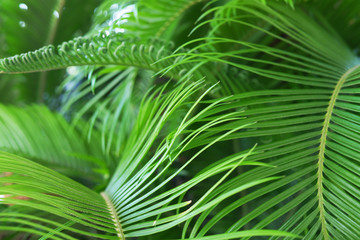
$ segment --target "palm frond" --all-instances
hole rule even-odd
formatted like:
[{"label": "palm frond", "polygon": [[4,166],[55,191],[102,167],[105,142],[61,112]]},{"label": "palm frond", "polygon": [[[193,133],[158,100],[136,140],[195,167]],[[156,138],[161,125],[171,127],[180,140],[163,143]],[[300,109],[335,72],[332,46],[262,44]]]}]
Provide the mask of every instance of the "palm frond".
[{"label": "palm frond", "polygon": [[[104,199],[99,194],[68,178],[50,169],[18,156],[2,152],[0,155],[1,167],[1,172],[12,172],[13,176],[0,178],[0,181],[8,186],[0,186],[0,193],[8,195],[2,199],[2,203],[10,204],[14,204],[18,206],[23,206],[45,212],[51,215],[56,215],[65,221],[69,220],[79,224],[111,233],[116,234],[113,225],[111,217]],[[75,238],[61,232],[56,232],[53,227],[63,226],[62,220],[52,221],[50,217],[36,217],[26,214],[17,214],[13,212],[5,212],[0,213],[1,221],[6,223],[0,227],[3,230],[23,231],[40,235],[44,235],[48,232],[53,232],[55,235],[51,238],[58,239],[73,239]],[[79,230],[74,226],[65,227],[66,230],[95,237],[100,237],[105,238],[100,234],[96,234]],[[11,223],[18,222],[21,218],[23,226],[15,227],[11,227]],[[30,198],[26,200],[18,198],[20,196]],[[116,239],[114,238],[108,237],[107,239]]]},{"label": "palm frond", "polygon": [[[305,239],[356,239],[360,234],[360,213],[358,203],[360,199],[359,152],[359,105],[360,61],[353,48],[357,38],[352,32],[358,25],[356,7],[344,19],[346,28],[341,29],[342,21],[334,22],[331,16],[341,16],[353,1],[341,1],[336,5],[324,5],[332,1],[312,3],[298,1],[298,7],[273,1],[232,0],[210,2],[194,30],[209,29],[207,35],[188,41],[174,52],[171,46],[161,41],[141,40],[106,31],[96,37],[78,38],[56,47],[49,46],[34,52],[0,60],[0,73],[48,70],[75,65],[122,65],[126,67],[108,67],[94,72],[97,79],[85,83],[82,76],[72,82],[80,86],[74,90],[75,97],[66,104],[64,112],[82,101],[96,89],[98,94],[80,107],[75,119],[82,124],[82,119],[91,118],[87,128],[96,136],[101,129],[102,149],[109,155],[115,153],[117,160],[107,165],[111,168],[109,181],[99,194],[42,166],[17,156],[0,153],[0,171],[13,172],[12,176],[0,178],[0,182],[13,184],[0,187],[1,193],[13,195],[3,198],[4,203],[17,205],[0,212],[8,230],[23,231],[41,235],[45,238],[73,238],[71,232],[86,236],[109,239],[139,237],[157,234],[183,223],[181,239],[227,239],[271,235],[271,239],[292,239],[300,234]],[[169,84],[149,92],[135,110],[131,108],[133,88],[139,68],[158,72],[182,82],[175,87]],[[169,27],[164,21],[181,15],[185,5],[196,1],[181,1],[168,15],[160,16],[155,25]],[[36,209],[45,206],[45,213],[34,216],[25,212],[21,215],[14,210],[19,205]],[[186,168],[192,170],[191,179],[171,187],[171,181],[181,174],[187,175]],[[223,88],[219,92],[214,85],[209,89],[203,89],[204,81],[193,81],[202,78],[211,83],[218,80]],[[164,10],[160,8],[147,15],[142,12],[138,19],[145,23]],[[216,161],[203,157],[203,163],[194,160],[211,153],[211,149],[218,151]],[[138,33],[146,35],[156,31],[146,24]],[[138,111],[137,117],[122,118],[127,111]],[[254,77],[259,86],[245,86],[254,82],[239,82]],[[208,95],[216,90],[216,94],[226,97],[213,99]],[[198,185],[202,187],[199,194],[190,195]],[[220,146],[235,148],[223,154]],[[66,190],[76,191],[74,200]],[[327,9],[339,9],[337,13],[328,13]],[[12,142],[19,143],[19,137],[15,134]],[[55,221],[44,215],[61,217]],[[200,170],[190,168],[198,162]],[[189,158],[184,161],[179,161],[184,154]],[[239,72],[248,76],[236,78]],[[86,233],[90,227],[97,233]],[[291,233],[264,230],[275,229]],[[234,68],[235,76],[228,75]],[[137,1],[124,1],[131,5]],[[47,184],[48,174],[53,175]],[[251,147],[260,142],[255,150]]]},{"label": "palm frond", "polygon": [[78,74],[74,77],[70,76],[64,84],[64,92],[61,113],[66,115],[76,112],[72,117],[72,125],[82,124],[80,120],[86,117],[90,119],[90,124],[87,138],[90,140],[94,137],[92,129],[98,129],[101,133],[101,144],[103,152],[107,154],[112,153],[118,157],[127,138],[130,133],[138,111],[138,106],[148,89],[143,89],[141,96],[134,96],[137,82],[136,82],[138,75],[136,69],[132,68],[124,69],[123,67],[111,66],[100,70],[90,76],[91,81],[96,77],[95,84],[90,84],[85,79],[86,71],[84,75]]},{"label": "palm frond", "polygon": [[[228,231],[236,231],[261,214],[266,212],[270,216],[256,223],[255,228],[261,228],[278,221],[283,222],[282,230],[291,231],[297,234],[307,233],[304,237],[311,239],[319,237],[352,238],[357,234],[358,225],[356,226],[357,213],[356,208],[358,198],[352,190],[358,188],[359,176],[354,169],[355,165],[347,165],[356,161],[356,152],[355,147],[358,143],[357,130],[349,126],[354,126],[354,120],[350,119],[357,114],[353,111],[353,104],[341,99],[357,98],[352,88],[342,87],[337,86],[333,94],[327,92],[323,90],[313,90],[306,95],[293,95],[297,93],[292,91],[288,94],[277,98],[271,97],[262,103],[258,103],[255,99],[249,102],[255,104],[252,110],[248,110],[249,121],[259,121],[254,125],[255,131],[249,131],[237,136],[247,137],[268,136],[272,142],[258,147],[263,153],[253,158],[249,157],[249,161],[255,160],[276,159],[268,162],[278,167],[272,172],[260,168],[252,170],[247,173],[249,177],[238,182],[274,174],[286,174],[287,177],[249,194],[245,198],[238,201],[221,214],[226,214],[248,202],[260,199],[276,189],[281,192],[252,211],[242,219],[232,225]],[[307,98],[306,103],[292,103],[296,98],[300,100]],[[352,220],[354,224],[350,226],[344,219]],[[213,222],[203,229],[204,233],[214,222]],[[338,207],[336,215],[334,213],[334,205]],[[276,107],[270,106],[281,102],[280,106]],[[266,94],[277,94],[274,90]],[[352,106],[352,108],[344,108],[343,105]],[[277,91],[281,95],[287,91]],[[348,147],[343,147],[345,141]],[[292,214],[287,218],[285,214]],[[346,79],[351,82],[351,77]],[[311,108],[307,104],[311,103]],[[341,180],[343,184],[339,184]]]},{"label": "palm frond", "polygon": [[[335,33],[323,27],[307,16],[300,10],[291,11],[282,5],[270,1],[266,6],[255,1],[231,1],[226,5],[210,10],[207,14],[216,10],[219,17],[212,21],[216,22],[215,30],[226,23],[253,28],[262,36],[258,43],[254,43],[238,40],[213,36],[197,40],[204,42],[194,49],[201,50],[197,53],[188,52],[176,54],[170,57],[183,57],[178,64],[187,63],[198,64],[203,61],[216,61],[249,71],[270,80],[283,81],[302,85],[304,89],[294,90],[278,90],[258,91],[236,95],[232,99],[237,101],[224,107],[246,108],[248,118],[222,126],[223,131],[238,125],[257,121],[246,131],[240,132],[227,139],[246,138],[269,137],[271,143],[260,145],[256,150],[265,152],[249,157],[249,161],[261,160],[278,167],[271,170],[260,167],[253,169],[234,179],[239,184],[265,176],[282,173],[286,177],[248,194],[220,212],[220,216],[226,215],[245,204],[254,206],[250,212],[229,227],[227,232],[237,231],[264,213],[268,215],[255,223],[252,227],[259,229],[275,224],[283,224],[280,229],[302,235],[307,239],[355,239],[359,228],[357,205],[359,199],[356,193],[359,187],[359,175],[356,170],[358,137],[358,111],[357,100],[360,67],[358,58]],[[213,218],[201,230],[193,232],[193,236],[200,237],[207,233],[220,219]],[[221,53],[210,51],[223,43],[232,44],[232,49]],[[263,21],[261,26],[242,20],[243,15]],[[271,191],[275,190],[280,193],[276,196],[271,196]],[[278,46],[269,46],[269,41]],[[259,206],[259,199],[267,199],[262,202]],[[209,132],[204,138],[213,134]],[[317,86],[310,89],[306,86]]]},{"label": "palm frond", "polygon": [[93,159],[102,157],[101,152],[97,152],[97,148],[93,148],[97,143],[94,141],[87,143],[76,130],[71,128],[69,124],[59,114],[53,113],[43,106],[16,107],[0,105],[0,134],[2,137],[0,141],[0,150],[9,152],[29,158],[33,159],[43,164],[51,165],[58,168],[64,168],[69,170],[85,172],[89,174],[97,167],[102,167],[106,166],[105,162],[92,162],[87,159],[81,159],[80,156],[93,156]]},{"label": "palm frond", "polygon": [[[225,122],[234,120],[233,113],[226,116],[211,117],[207,114],[208,123],[194,131],[181,141],[177,138],[196,120],[200,120],[206,111],[219,106],[223,99],[210,105],[194,117],[190,117],[191,112],[205,94],[194,103],[180,125],[161,142],[154,153],[149,155],[149,151],[164,124],[173,112],[186,100],[188,96],[195,93],[201,86],[201,82],[190,84],[183,84],[174,90],[153,100],[145,100],[134,131],[129,140],[126,151],[121,160],[105,191],[99,194],[49,169],[24,158],[6,153],[0,153],[0,172],[13,172],[11,176],[0,178],[0,182],[8,184],[0,187],[0,192],[6,195],[2,202],[8,204],[14,204],[43,211],[49,214],[57,216],[64,220],[51,221],[49,217],[42,217],[11,212],[0,212],[1,220],[6,222],[6,226],[1,226],[0,229],[29,232],[38,235],[46,235],[51,234],[52,239],[74,239],[67,232],[105,239],[114,239],[150,235],[173,227],[220,203],[225,199],[243,190],[265,182],[277,179],[277,177],[265,178],[248,183],[231,190],[222,195],[213,194],[214,190],[240,165],[248,164],[245,160],[252,151],[244,154],[238,154],[210,168],[206,169],[193,179],[164,192],[157,192],[178,174],[205,150],[221,139],[249,125],[242,125],[230,131],[221,134],[194,154],[190,160],[174,173],[170,175],[156,187],[153,186],[180,154],[185,150],[187,145],[193,141],[205,131]],[[224,172],[227,172],[205,195],[186,210],[180,210],[189,205],[191,201],[177,202],[178,198],[195,186],[206,179]],[[271,235],[292,236],[296,235],[273,231],[242,232],[243,236]],[[100,232],[94,233],[81,230],[80,226],[91,228]],[[163,171],[157,172],[158,166],[164,166]],[[168,216],[161,217],[162,213],[173,213]],[[22,225],[13,227],[11,223],[19,223]],[[231,235],[241,237],[241,232]],[[143,162],[142,167],[138,168],[139,162]],[[28,198],[19,200],[20,196]],[[138,128],[142,128],[141,133]]]},{"label": "palm frond", "polygon": [[[81,37],[62,44],[56,48],[52,46],[48,46],[35,51],[0,60],[0,73],[9,73],[28,72],[48,70],[63,68],[70,66],[91,65],[117,65],[132,66],[152,70],[156,72],[171,64],[170,62],[157,64],[156,61],[161,58],[170,54],[171,44],[160,41],[152,40],[145,44],[139,40],[134,38],[125,38],[120,34],[113,34],[106,36],[103,32],[99,35],[91,38]],[[178,79],[180,75],[186,69],[177,69],[170,76]]]},{"label": "palm frond", "polygon": [[[208,41],[193,49],[204,49],[198,53],[191,52],[175,54],[169,57],[187,57],[167,68],[178,67],[182,64],[196,63],[203,61],[216,61],[252,72],[268,79],[272,79],[313,86],[324,87],[331,88],[346,70],[359,63],[358,59],[339,37],[327,31],[300,11],[289,12],[287,8],[282,5],[271,4],[272,7],[254,2],[243,1],[240,5],[237,1],[232,1],[227,5],[225,5],[219,10],[221,18],[216,18],[208,21],[217,21],[216,28],[228,22],[242,26],[242,25],[250,27],[258,31],[263,35],[263,39],[271,40],[275,43],[278,41],[284,45],[280,47],[271,47],[260,43],[260,44],[211,36],[206,38],[194,40],[199,42],[204,40]],[[242,11],[248,14],[252,14],[254,18],[259,18],[266,22],[273,28],[272,32],[259,26],[250,24],[240,19],[226,17],[231,10],[238,11]],[[224,53],[216,53],[208,51],[217,45],[225,43],[231,44],[237,46],[236,50],[225,51]],[[208,14],[215,10],[210,11],[204,14]],[[267,66],[263,68],[260,66]]]},{"label": "palm frond", "polygon": [[[106,31],[123,32],[129,36],[136,36],[145,39],[156,37],[163,37],[165,40],[164,34],[166,33],[171,36],[175,30],[183,26],[179,26],[179,21],[186,11],[195,5],[201,3],[203,0],[182,0],[170,3],[162,0],[158,1],[145,1],[141,0],[137,1],[126,1],[120,4],[115,1],[111,0],[109,1],[105,1],[99,8],[95,14],[94,23],[95,28],[99,28]],[[111,18],[107,17],[112,14]]]}]

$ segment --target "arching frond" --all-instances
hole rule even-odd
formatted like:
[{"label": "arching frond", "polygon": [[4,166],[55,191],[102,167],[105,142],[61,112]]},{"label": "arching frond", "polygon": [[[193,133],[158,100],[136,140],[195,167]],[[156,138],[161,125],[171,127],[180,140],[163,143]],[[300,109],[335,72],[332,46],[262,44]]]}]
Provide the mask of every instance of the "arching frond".
[{"label": "arching frond", "polygon": [[[198,150],[189,161],[174,173],[167,176],[163,182],[158,182],[159,177],[165,174],[172,163],[185,149],[187,145],[208,130],[219,124],[234,120],[233,115],[214,117],[207,115],[208,123],[194,131],[182,140],[178,139],[195,120],[200,120],[206,111],[220,107],[221,99],[217,103],[211,104],[201,112],[190,118],[191,112],[199,102],[201,98],[194,103],[180,125],[169,134],[161,143],[154,147],[155,139],[159,136],[159,132],[169,117],[188,97],[199,89],[201,82],[191,84],[183,84],[164,96],[161,92],[157,99],[149,100],[144,99],[143,111],[139,118],[121,161],[104,192],[99,194],[47,168],[23,158],[6,153],[0,153],[0,172],[13,172],[13,175],[0,178],[1,183],[8,183],[0,188],[0,192],[7,195],[2,199],[2,203],[20,205],[43,211],[49,214],[56,215],[64,220],[53,221],[48,218],[10,212],[0,213],[0,220],[7,222],[0,229],[23,231],[38,235],[51,234],[53,239],[74,239],[66,232],[105,239],[123,239],[130,237],[149,235],[171,228],[183,222],[220,203],[225,199],[244,189],[269,181],[277,179],[277,177],[266,178],[245,184],[221,195],[212,193],[216,189],[235,168],[242,164],[250,164],[245,160],[251,152],[244,154],[238,154],[222,161],[210,168],[206,169],[194,178],[165,192],[157,192],[204,151],[218,141],[238,130],[248,126],[249,124],[242,125],[228,132],[220,131],[218,136],[210,143],[205,145]],[[191,201],[176,202],[184,193],[206,179],[217,175],[223,172],[227,172],[203,197],[186,209],[182,211]],[[274,231],[244,232],[243,235],[270,235],[295,236],[295,235]],[[99,233],[83,231],[80,226],[98,230]],[[10,224],[17,222],[23,225],[14,227]],[[162,171],[156,171],[160,165],[164,167]],[[66,231],[53,230],[54,226]],[[150,155],[149,148],[156,150]],[[172,213],[168,216],[162,216],[163,213]],[[28,198],[19,200],[20,196]],[[240,232],[233,236],[241,236]],[[143,162],[140,168],[139,162]],[[156,183],[160,184],[153,188]]]},{"label": "arching frond", "polygon": [[[158,64],[154,63],[161,57],[166,56],[170,53],[170,45],[160,41],[151,40],[145,44],[139,40],[132,38],[128,39],[118,34],[113,34],[109,36],[102,34],[99,36],[88,38],[81,37],[62,44],[56,48],[52,46],[48,46],[38,50],[9,58],[2,59],[0,63],[0,69],[2,73],[6,73],[27,72],[49,70],[68,67],[69,66],[92,65],[118,65],[133,66],[153,70],[156,72],[171,63],[164,63]],[[177,77],[181,69],[178,69],[173,75]]]},{"label": "arching frond", "polygon": [[[322,27],[300,10],[289,11],[282,5],[270,2],[265,6],[254,1],[232,1],[227,5],[219,8],[221,18],[217,18],[217,28],[226,23],[253,28],[263,36],[259,43],[254,43],[226,38],[212,37],[201,39],[207,41],[198,47],[203,50],[198,53],[187,52],[174,55],[182,58],[185,63],[198,63],[204,61],[217,61],[252,72],[265,78],[290,82],[313,87],[296,90],[273,90],[253,92],[235,95],[233,99],[238,101],[222,108],[234,107],[238,109],[245,108],[248,118],[222,126],[223,130],[231,129],[238,125],[256,121],[251,130],[240,132],[231,138],[245,138],[250,142],[252,138],[267,137],[267,143],[261,145],[256,149],[264,152],[248,158],[252,161],[257,160],[265,161],[277,167],[271,170],[260,167],[253,169],[233,180],[240,184],[260,177],[283,173],[286,177],[252,192],[220,211],[218,218],[214,218],[201,229],[195,228],[191,233],[193,237],[202,237],[222,218],[243,205],[252,206],[250,211],[228,228],[227,232],[237,231],[249,224],[258,229],[277,224],[282,224],[281,230],[290,231],[297,234],[304,235],[304,239],[354,239],[359,233],[360,226],[358,220],[357,206],[359,199],[356,192],[359,187],[359,175],[357,170],[358,120],[358,107],[357,100],[360,67],[358,58],[334,32]],[[242,20],[244,14],[263,21],[263,27]],[[232,44],[233,49],[223,52],[211,51],[223,43]],[[273,43],[276,47],[265,45],[262,41]],[[205,219],[207,212],[199,219]],[[271,191],[276,191],[277,195],[272,195]],[[242,15],[230,15],[235,13],[242,13]],[[209,132],[206,138],[213,134]]]},{"label": "arching frond", "polygon": [[[350,103],[348,99],[356,98],[358,93],[357,88],[347,87],[345,82],[349,81],[349,85],[358,79],[358,67],[343,75],[333,92],[325,90],[308,90],[306,95],[301,91],[290,90],[259,92],[262,96],[262,102],[250,97],[242,96],[245,103],[254,106],[247,111],[249,118],[236,124],[244,124],[248,121],[259,121],[253,125],[254,130],[240,133],[236,137],[266,137],[270,138],[271,143],[260,145],[257,150],[265,152],[249,158],[250,161],[256,160],[275,159],[268,162],[278,167],[272,170],[267,170],[262,167],[249,171],[243,176],[235,180],[239,183],[275,174],[285,174],[286,177],[256,191],[249,193],[246,197],[235,202],[220,214],[227,214],[239,207],[256,200],[257,206],[243,218],[229,227],[228,232],[236,231],[262,214],[267,213],[268,217],[258,222],[254,227],[259,228],[266,227],[275,222],[283,222],[282,230],[289,231],[299,234],[307,233],[304,239],[314,239],[319,237],[330,238],[354,238],[359,227],[356,223],[357,219],[356,206],[359,199],[352,189],[357,189],[359,176],[356,172],[356,164],[351,166],[356,160],[357,131],[354,124],[356,113],[355,103]],[[210,221],[199,233],[198,237],[207,232],[217,221]],[[259,201],[267,196],[271,198],[258,206]],[[276,191],[282,193],[271,197],[271,191]],[[347,225],[350,218],[353,224]],[[337,209],[336,216],[333,209]],[[229,125],[226,129],[234,126]]]},{"label": "arching frond", "polygon": [[[64,84],[63,106],[60,113],[68,115],[74,113],[71,117],[73,125],[83,124],[80,120],[86,117],[90,119],[90,124],[87,139],[90,140],[94,138],[93,129],[98,129],[101,133],[101,149],[107,154],[112,154],[119,156],[130,133],[137,115],[139,105],[143,97],[149,90],[148,86],[142,90],[137,81],[138,75],[138,71],[133,68],[124,69],[123,67],[113,66],[102,69],[90,75],[90,81],[93,81],[93,77],[97,79],[93,84],[83,79],[88,76],[79,74],[74,76],[70,76]],[[154,82],[149,75],[149,82]],[[135,91],[140,91],[139,96]],[[144,82],[148,80],[140,80]]]},{"label": "arching frond", "polygon": [[82,138],[78,132],[71,128],[69,124],[60,115],[53,113],[43,106],[31,106],[22,108],[18,107],[0,105],[0,135],[2,136],[0,142],[0,150],[10,152],[36,160],[41,163],[51,165],[58,168],[64,168],[68,170],[86,172],[88,175],[100,163],[99,167],[106,167],[106,161],[91,162],[87,159],[81,159],[80,156],[84,157],[101,158],[101,153],[93,146],[97,144],[95,141],[88,143]]},{"label": "arching frond", "polygon": [[[360,200],[359,149],[359,104],[360,62],[355,48],[358,38],[351,33],[358,25],[357,6],[350,10],[348,16],[341,18],[355,1],[349,0],[326,5],[331,2],[286,1],[234,0],[209,2],[194,31],[203,30],[198,39],[189,40],[175,51],[164,41],[148,40],[149,35],[168,27],[185,11],[188,3],[194,5],[197,1],[181,1],[169,4],[169,12],[162,15],[167,3],[157,1],[162,8],[138,16],[143,25],[158,16],[153,26],[147,25],[135,32],[145,35],[145,41],[106,31],[96,37],[78,38],[56,47],[51,46],[32,52],[0,60],[0,73],[41,71],[70,66],[91,65],[123,65],[96,70],[93,74],[98,78],[85,83],[82,75],[72,82],[78,85],[62,111],[82,125],[84,119],[90,119],[90,124],[84,124],[96,134],[99,129],[102,135],[98,149],[117,156],[116,161],[108,163],[110,177],[98,193],[31,161],[5,153],[0,153],[0,170],[14,174],[0,179],[5,185],[0,188],[5,195],[2,203],[17,204],[0,213],[8,230],[29,232],[48,238],[75,238],[79,235],[109,239],[139,238],[172,229],[181,223],[182,231],[177,237],[184,239],[230,239],[272,235],[271,239],[292,239],[299,235],[304,239],[356,239],[360,234],[360,215],[358,204]],[[180,80],[176,86],[169,85],[149,91],[135,109],[130,106],[139,68]],[[26,212],[21,215],[13,210],[23,204],[26,209],[45,207],[45,211],[32,215]],[[221,90],[203,87],[206,81],[212,83],[220,80]],[[130,5],[138,2],[150,9],[152,1],[123,1]],[[128,23],[130,35],[135,20]],[[11,141],[17,144],[19,138],[16,134]],[[95,89],[98,95],[88,97]],[[99,13],[97,21],[101,22],[103,16]],[[66,190],[76,195],[73,199]],[[114,2],[106,0],[103,6]],[[58,216],[55,222],[49,216]],[[265,229],[285,231],[290,234]],[[125,115],[138,111],[137,115]],[[332,13],[328,9],[339,9]]]},{"label": "arching frond", "polygon": [[[226,24],[233,24],[238,27],[252,28],[260,37],[259,43],[213,36],[196,40],[192,42],[205,42],[185,53],[176,54],[169,57],[183,58],[182,60],[168,67],[168,71],[183,64],[198,64],[204,62],[215,61],[249,71],[267,79],[279,80],[304,85],[331,88],[345,71],[359,63],[359,60],[350,50],[339,36],[329,31],[304,14],[301,10],[292,10],[280,4],[273,3],[266,5],[261,4],[256,1],[231,1],[222,7],[210,9],[204,16],[216,12],[218,17],[201,23],[199,27],[209,22],[215,22],[214,31]],[[219,52],[213,50],[222,44],[227,44],[232,48]],[[249,18],[262,20],[255,24],[242,19],[243,14]],[[259,23],[267,25],[263,27]]]}]

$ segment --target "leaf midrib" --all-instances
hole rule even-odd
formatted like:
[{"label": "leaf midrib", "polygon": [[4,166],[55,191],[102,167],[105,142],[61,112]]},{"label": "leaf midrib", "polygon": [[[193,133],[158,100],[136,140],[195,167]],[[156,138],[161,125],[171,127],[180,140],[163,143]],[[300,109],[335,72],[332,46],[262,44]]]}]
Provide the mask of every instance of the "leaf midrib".
[{"label": "leaf midrib", "polygon": [[325,240],[329,239],[329,234],[326,227],[327,223],[325,217],[324,199],[323,194],[323,177],[324,161],[326,145],[327,136],[331,118],[335,105],[337,99],[340,91],[343,85],[347,79],[350,74],[360,67],[360,65],[356,65],[351,68],[344,73],[339,80],[333,91],[326,113],[321,133],[319,149],[318,166],[317,178],[318,200],[318,205],[320,216],[319,216],[321,224],[321,231],[323,235]]},{"label": "leaf midrib", "polygon": [[102,192],[101,195],[105,201],[109,209],[109,211],[111,215],[112,219],[114,223],[115,228],[117,232],[117,236],[119,237],[119,240],[125,240],[125,236],[117,214],[116,210],[109,197],[105,192]]}]

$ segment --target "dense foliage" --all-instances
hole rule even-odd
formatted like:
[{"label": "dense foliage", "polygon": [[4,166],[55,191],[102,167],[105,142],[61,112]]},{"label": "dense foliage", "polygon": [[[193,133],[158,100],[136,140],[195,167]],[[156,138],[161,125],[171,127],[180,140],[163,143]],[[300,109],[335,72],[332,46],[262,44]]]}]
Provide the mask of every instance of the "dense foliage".
[{"label": "dense foliage", "polygon": [[77,1],[55,0],[0,0],[0,174],[0,239],[195,239],[199,240],[244,239],[357,239],[360,235],[360,113],[360,61],[357,55],[360,45],[360,2],[353,0],[276,1],[272,0],[175,0],[99,0]]}]

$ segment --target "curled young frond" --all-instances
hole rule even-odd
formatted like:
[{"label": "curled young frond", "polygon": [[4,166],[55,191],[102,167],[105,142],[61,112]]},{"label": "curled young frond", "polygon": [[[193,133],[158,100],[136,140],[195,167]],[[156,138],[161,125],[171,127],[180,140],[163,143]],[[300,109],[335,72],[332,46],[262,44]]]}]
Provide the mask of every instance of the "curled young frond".
[{"label": "curled young frond", "polygon": [[[171,43],[153,39],[143,42],[137,38],[128,38],[120,34],[113,33],[109,35],[101,32],[98,36],[90,37],[81,37],[63,43],[56,47],[50,45],[32,52],[25,53],[0,60],[0,73],[12,73],[27,72],[42,71],[63,68],[70,66],[93,65],[115,65],[132,66],[152,70],[156,72],[172,64],[172,60],[168,62],[157,63],[158,60],[171,53]],[[179,78],[183,68],[179,68],[169,75],[172,77]]]}]

